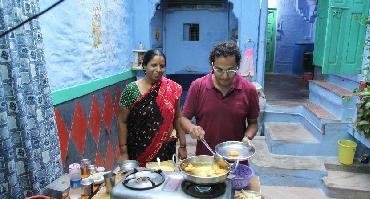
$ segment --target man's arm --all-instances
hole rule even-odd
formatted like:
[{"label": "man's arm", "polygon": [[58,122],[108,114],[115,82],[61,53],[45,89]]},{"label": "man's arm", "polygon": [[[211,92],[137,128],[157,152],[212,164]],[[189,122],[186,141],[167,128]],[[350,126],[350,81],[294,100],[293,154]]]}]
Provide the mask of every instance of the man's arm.
[{"label": "man's arm", "polygon": [[257,132],[258,128],[258,119],[250,119],[246,120],[248,121],[248,126],[245,131],[243,141],[246,138],[250,140],[252,140],[255,136]]},{"label": "man's arm", "polygon": [[180,119],[180,124],[184,131],[190,134],[192,138],[197,139],[203,139],[205,134],[203,129],[199,126],[194,125],[191,121],[191,118],[195,115],[197,102],[197,98],[199,93],[199,86],[196,82],[192,82],[188,91],[184,105],[183,109],[182,116]]},{"label": "man's arm", "polygon": [[182,116],[180,120],[181,121],[181,125],[184,130],[184,131],[189,133],[193,139],[204,139],[204,135],[205,133],[202,127],[192,124],[192,123],[187,117],[183,116]]},{"label": "man's arm", "polygon": [[260,111],[259,106],[259,97],[256,89],[251,89],[249,92],[248,96],[249,102],[249,111],[247,115],[248,120],[247,118],[248,125],[244,133],[244,136],[243,141],[247,141],[248,142],[254,138],[257,133],[258,129],[258,119]]}]

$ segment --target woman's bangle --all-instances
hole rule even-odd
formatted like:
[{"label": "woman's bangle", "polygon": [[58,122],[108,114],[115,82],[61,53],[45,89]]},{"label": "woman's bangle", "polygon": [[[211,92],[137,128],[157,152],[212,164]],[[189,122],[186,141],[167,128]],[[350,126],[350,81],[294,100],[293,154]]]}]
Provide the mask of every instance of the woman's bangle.
[{"label": "woman's bangle", "polygon": [[126,144],[119,144],[120,149],[122,147],[126,147],[128,145]]},{"label": "woman's bangle", "polygon": [[180,145],[179,148],[186,148],[186,145]]}]

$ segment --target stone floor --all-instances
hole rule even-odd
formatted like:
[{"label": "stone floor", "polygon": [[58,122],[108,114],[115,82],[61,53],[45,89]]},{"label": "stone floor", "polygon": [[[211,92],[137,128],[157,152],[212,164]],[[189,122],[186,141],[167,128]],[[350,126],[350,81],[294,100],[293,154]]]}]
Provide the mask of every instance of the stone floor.
[{"label": "stone floor", "polygon": [[267,102],[280,101],[290,101],[294,102],[305,101],[308,99],[309,90],[308,89],[308,84],[304,82],[302,78],[297,76],[292,75],[274,74],[265,74],[264,86],[264,92],[266,96]]}]

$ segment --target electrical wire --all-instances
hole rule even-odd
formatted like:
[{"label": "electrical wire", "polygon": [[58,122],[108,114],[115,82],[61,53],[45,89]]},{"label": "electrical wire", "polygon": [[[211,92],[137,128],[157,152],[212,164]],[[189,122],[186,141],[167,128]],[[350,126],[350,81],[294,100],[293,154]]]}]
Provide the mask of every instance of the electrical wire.
[{"label": "electrical wire", "polygon": [[61,3],[65,1],[66,0],[60,0],[58,1],[47,8],[39,13],[31,17],[20,23],[14,27],[0,34],[0,38],[1,38],[13,31],[19,28],[25,24],[29,22],[34,19],[35,19],[44,14],[55,7]]}]

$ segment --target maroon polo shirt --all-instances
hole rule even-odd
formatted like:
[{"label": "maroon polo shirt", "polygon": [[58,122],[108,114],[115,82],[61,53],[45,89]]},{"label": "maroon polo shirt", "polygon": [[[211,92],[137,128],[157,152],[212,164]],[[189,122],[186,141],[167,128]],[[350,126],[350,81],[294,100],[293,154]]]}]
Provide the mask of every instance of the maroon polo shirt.
[{"label": "maroon polo shirt", "polygon": [[[186,100],[182,112],[184,116],[190,119],[194,116],[197,124],[203,128],[205,132],[205,139],[214,150],[216,145],[225,141],[241,141],[244,136],[246,128],[246,119],[257,119],[259,114],[258,94],[254,85],[245,79],[238,75],[236,75],[232,88],[225,97],[218,89],[215,88],[212,79],[212,74],[208,74],[192,82],[187,94]],[[203,144],[199,140],[196,147],[196,155],[211,154]]]}]

